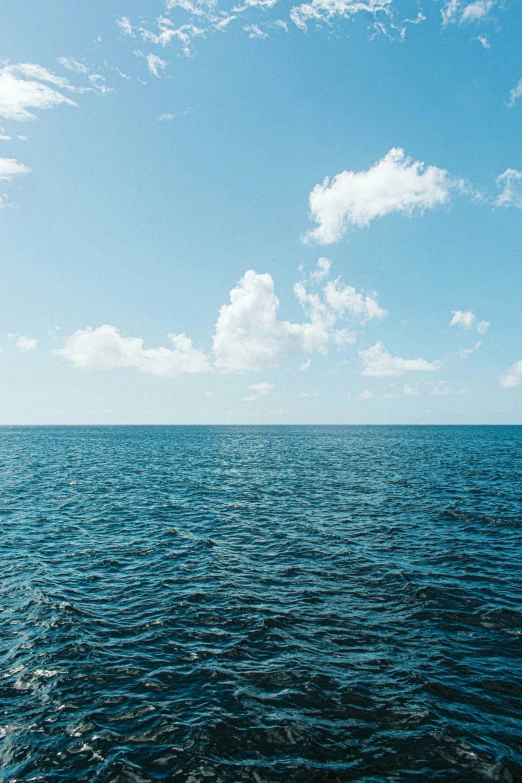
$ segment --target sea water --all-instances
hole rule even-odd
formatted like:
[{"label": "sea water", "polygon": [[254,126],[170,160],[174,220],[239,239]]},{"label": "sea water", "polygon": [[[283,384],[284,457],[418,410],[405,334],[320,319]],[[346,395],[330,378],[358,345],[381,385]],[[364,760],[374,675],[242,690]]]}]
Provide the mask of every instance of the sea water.
[{"label": "sea water", "polygon": [[139,783],[151,781],[319,783],[329,781],[521,781],[522,773],[522,427],[193,427],[41,427],[0,429],[0,779],[7,781],[93,781]]}]

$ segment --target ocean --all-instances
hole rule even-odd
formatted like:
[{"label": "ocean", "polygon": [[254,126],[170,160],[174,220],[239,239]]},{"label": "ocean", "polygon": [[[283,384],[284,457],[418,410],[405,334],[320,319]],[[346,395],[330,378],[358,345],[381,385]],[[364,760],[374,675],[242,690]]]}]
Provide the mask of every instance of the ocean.
[{"label": "ocean", "polygon": [[335,783],[341,781],[508,781],[522,781],[522,427],[341,426],[279,427],[4,427],[0,429],[0,780],[9,782],[64,781],[221,783]]}]

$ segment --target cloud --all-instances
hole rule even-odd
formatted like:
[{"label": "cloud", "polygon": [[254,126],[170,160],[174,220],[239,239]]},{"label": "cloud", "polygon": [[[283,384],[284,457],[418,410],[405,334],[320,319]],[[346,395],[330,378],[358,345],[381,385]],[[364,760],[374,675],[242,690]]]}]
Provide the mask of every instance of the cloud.
[{"label": "cloud", "polygon": [[131,37],[135,37],[132,26],[128,17],[123,16],[118,19],[116,23],[123,35]]},{"label": "cloud", "polygon": [[509,101],[508,105],[511,109],[522,95],[522,77],[515,87],[511,89],[509,96]]},{"label": "cloud", "polygon": [[[117,22],[118,26],[123,34],[134,38],[138,36],[150,43],[165,47],[175,41],[180,42],[185,55],[192,56],[194,52],[194,41],[211,33],[225,31],[233,20],[240,18],[246,13],[260,11],[267,12],[276,4],[277,0],[247,0],[234,6],[229,10],[219,8],[217,0],[167,0],[165,12],[157,18],[151,30],[148,26],[133,26],[127,17],[121,17]],[[272,20],[265,20],[261,22],[244,20],[243,30],[252,38],[267,38],[270,31],[283,30],[288,31],[287,21],[277,18]],[[175,10],[177,19],[180,12],[185,12],[187,21],[183,24],[174,24],[170,16]]]},{"label": "cloud", "polygon": [[509,168],[496,179],[497,186],[502,188],[502,192],[497,197],[494,202],[496,206],[505,207],[513,206],[522,210],[522,171]]},{"label": "cloud", "polygon": [[475,1],[465,6],[462,11],[461,16],[461,23],[472,22],[484,19],[490,12],[494,5],[493,0],[475,0]]},{"label": "cloud", "polygon": [[484,49],[488,50],[492,47],[491,46],[488,40],[487,36],[476,36],[473,40],[479,41]]},{"label": "cloud", "polygon": [[[476,326],[477,332],[481,335],[485,334],[491,324],[488,320],[483,320],[476,324],[476,314],[471,311],[465,311],[460,310],[456,311],[452,311],[453,316],[450,322],[450,326],[457,326],[462,327],[466,330],[469,330]],[[466,351],[471,352],[477,348],[482,343],[478,343],[475,349],[466,349],[457,355],[465,354]]]},{"label": "cloud", "polygon": [[246,32],[249,38],[254,39],[266,39],[269,37],[267,33],[261,29],[258,25],[254,24],[248,24],[243,27],[244,32]]},{"label": "cloud", "polygon": [[360,294],[354,287],[349,285],[343,285],[338,278],[334,281],[329,281],[325,287],[325,298],[332,310],[342,316],[347,312],[356,317],[360,323],[365,323],[373,318],[383,319],[387,315],[387,311],[379,306],[377,301],[372,296]]},{"label": "cloud", "polygon": [[460,0],[446,0],[444,7],[441,11],[443,26],[453,23],[463,24],[476,22],[484,20],[489,14],[495,5],[495,0],[475,0],[471,3]]},{"label": "cloud", "polygon": [[436,396],[440,396],[459,395],[466,394],[470,393],[471,389],[462,389],[452,390],[443,384],[439,386],[435,386],[430,390],[430,394]]},{"label": "cloud", "polygon": [[276,4],[278,0],[244,0],[244,2],[240,5],[235,6],[231,9],[233,13],[241,13],[248,9],[253,8],[261,8],[265,10],[271,8]]},{"label": "cloud", "polygon": [[52,352],[71,361],[76,368],[111,369],[122,367],[134,367],[144,372],[163,377],[170,377],[178,374],[207,372],[211,369],[207,358],[204,353],[194,348],[190,339],[183,334],[169,334],[168,337],[174,348],[161,347],[152,349],[144,349],[142,338],[123,338],[115,327],[106,324],[95,329],[89,328],[77,331],[66,339],[62,348]]},{"label": "cloud", "polygon": [[470,355],[481,347],[482,343],[482,341],[478,341],[475,345],[469,348],[460,350],[457,354],[458,357],[463,359],[467,359]]},{"label": "cloud", "polygon": [[15,345],[20,351],[25,352],[30,351],[35,349],[37,344],[37,340],[33,338],[29,338],[25,336],[20,336],[15,340]]},{"label": "cloud", "polygon": [[317,262],[315,270],[310,274],[310,278],[318,280],[321,279],[329,274],[332,264],[331,260],[324,257],[320,257]]},{"label": "cloud", "polygon": [[27,166],[19,162],[15,159],[9,158],[0,158],[0,180],[10,180],[14,176],[30,173],[31,169]]},{"label": "cloud", "polygon": [[273,279],[268,273],[259,274],[249,269],[230,294],[230,304],[221,307],[213,340],[213,345],[216,358],[216,366],[227,371],[256,370],[281,364],[288,356],[304,351],[318,350],[325,353],[328,342],[328,333],[326,327],[317,319],[312,323],[299,324],[278,320],[279,299],[275,296]]},{"label": "cloud", "polygon": [[[213,337],[214,367],[225,372],[237,372],[275,367],[296,356],[316,352],[326,354],[330,346],[341,346],[355,341],[357,333],[347,328],[339,328],[339,322],[343,320],[362,325],[373,319],[382,319],[386,313],[378,304],[376,295],[361,294],[351,286],[345,286],[338,277],[335,281],[327,281],[321,273],[328,266],[320,262],[307,281],[294,284],[293,292],[306,316],[304,322],[296,323],[278,319],[279,300],[275,293],[273,279],[269,273],[259,274],[252,270],[247,271],[230,293],[230,302],[220,308]],[[79,330],[65,340],[62,348],[54,351],[57,355],[65,357],[77,367],[104,369],[131,366],[156,375],[169,376],[184,372],[202,372],[211,369],[209,357],[193,347],[191,340],[184,335],[168,334],[173,348],[144,349],[142,338],[122,337],[117,328],[106,324],[95,329],[89,328]],[[311,366],[309,355],[299,369],[306,370]]]},{"label": "cloud", "polygon": [[110,92],[114,92],[114,89],[106,86],[105,83],[105,78],[99,74],[93,73],[88,76],[88,79],[91,85],[91,88],[78,88],[78,91],[83,92],[87,91],[92,90],[101,94],[106,94]]},{"label": "cloud", "polygon": [[299,366],[299,370],[302,371],[307,371],[311,366],[311,358],[309,358]]},{"label": "cloud", "polygon": [[514,388],[519,386],[522,382],[522,360],[516,362],[503,373],[500,377],[500,385],[504,388]]},{"label": "cloud", "polygon": [[162,114],[156,117],[156,120],[159,122],[171,121],[179,117],[187,115],[191,112],[191,108],[187,108],[177,113],[170,113],[170,112]]},{"label": "cloud", "polygon": [[378,377],[393,376],[400,376],[407,372],[431,372],[439,370],[441,365],[440,361],[429,362],[424,359],[406,359],[392,356],[386,348],[383,343],[379,341],[372,347],[366,350],[359,351],[359,354],[365,365],[362,374],[366,376],[374,376]]},{"label": "cloud", "polygon": [[362,400],[369,400],[374,398],[374,394],[370,391],[369,390],[365,390],[358,395],[358,398]]},{"label": "cloud", "polygon": [[293,7],[290,12],[290,18],[298,28],[306,31],[308,22],[312,20],[327,23],[335,17],[344,18],[349,18],[362,11],[375,16],[379,13],[390,14],[393,0],[334,0],[312,0],[312,2],[300,4]]},{"label": "cloud", "polygon": [[[196,38],[204,38],[216,32],[224,32],[236,21],[251,38],[264,39],[275,32],[288,31],[289,21],[305,33],[310,25],[316,30],[322,27],[330,32],[337,21],[363,17],[372,38],[381,35],[403,41],[409,25],[419,25],[427,18],[418,8],[419,2],[403,0],[297,0],[288,13],[286,5],[275,0],[236,0],[222,8],[217,0],[166,0],[163,4],[164,11],[152,22],[144,22],[134,25],[128,17],[123,16],[116,21],[122,35],[135,39],[140,37],[148,42],[164,47],[176,42],[180,43],[185,56],[193,56]],[[483,21],[489,17],[491,9],[497,6],[497,0],[442,0],[442,26],[452,23],[464,24]],[[280,18],[287,14],[290,19]]]},{"label": "cloud", "polygon": [[449,202],[452,188],[459,184],[449,177],[448,172],[435,166],[426,166],[423,162],[413,161],[399,148],[393,148],[368,170],[358,172],[345,171],[337,175],[330,181],[327,176],[322,183],[315,186],[309,196],[310,216],[319,226],[307,233],[306,239],[325,244],[336,242],[341,239],[350,225],[360,227],[367,226],[373,219],[397,212],[410,216]]},{"label": "cloud", "polygon": [[266,382],[262,382],[250,385],[248,388],[249,395],[245,397],[243,401],[256,401],[259,397],[268,395],[269,392],[274,388],[273,384]]},{"label": "cloud", "polygon": [[168,63],[155,54],[148,54],[145,59],[150,73],[154,75],[156,78],[160,78],[160,71],[165,71],[166,67]]},{"label": "cloud", "polygon": [[472,328],[476,319],[476,315],[470,311],[463,311],[460,310],[456,311],[452,311],[453,316],[450,322],[450,326],[461,326],[468,330]]},{"label": "cloud", "polygon": [[67,69],[77,73],[85,74],[89,74],[89,70],[86,65],[77,61],[72,58],[60,57],[56,59],[61,65]]},{"label": "cloud", "polygon": [[411,396],[418,395],[419,393],[417,389],[408,384],[405,384],[403,390],[403,394],[406,396]]},{"label": "cloud", "polygon": [[55,75],[41,66],[29,63],[6,65],[0,68],[0,117],[16,121],[24,121],[35,119],[34,109],[48,109],[63,103],[74,107],[78,104],[64,93],[77,93],[94,92],[104,94],[113,90],[105,86],[105,79],[99,74],[89,74],[87,67],[71,58],[60,57],[57,61],[66,68],[80,74],[87,75],[89,86],[77,87],[64,77]]},{"label": "cloud", "polygon": [[[308,320],[302,323],[278,320],[279,300],[275,294],[273,279],[269,273],[259,274],[249,269],[230,294],[230,304],[223,305],[220,310],[213,339],[213,344],[217,368],[230,372],[246,370],[258,370],[279,365],[289,358],[301,353],[319,352],[326,355],[330,344],[342,345],[355,339],[353,332],[337,328],[338,320],[347,318],[362,325],[374,318],[382,318],[386,314],[373,296],[360,294],[351,286],[346,286],[338,280],[325,282],[322,275],[311,275],[309,283],[301,281],[294,285],[293,291]],[[315,273],[324,269],[326,265],[319,263]],[[318,290],[310,291],[308,285],[321,286]]]},{"label": "cloud", "polygon": [[0,117],[11,120],[24,121],[35,118],[35,114],[30,109],[47,109],[62,103],[74,106],[78,105],[74,101],[64,95],[60,90],[74,91],[74,87],[65,78],[56,76],[40,66],[28,63],[23,63],[14,65],[7,65],[0,69]]},{"label": "cloud", "polygon": [[[173,39],[180,41],[182,45],[182,49],[186,56],[191,56],[192,52],[192,43],[195,38],[205,35],[205,28],[192,23],[184,24],[179,27],[175,27],[170,19],[165,16],[160,16],[157,21],[157,25],[159,32],[155,33],[143,27],[139,27],[139,32],[143,40],[164,47],[168,45]],[[189,8],[184,9],[188,10],[196,8],[193,4],[188,3]],[[215,17],[216,22],[220,17]],[[210,21],[209,17],[206,21]]]}]

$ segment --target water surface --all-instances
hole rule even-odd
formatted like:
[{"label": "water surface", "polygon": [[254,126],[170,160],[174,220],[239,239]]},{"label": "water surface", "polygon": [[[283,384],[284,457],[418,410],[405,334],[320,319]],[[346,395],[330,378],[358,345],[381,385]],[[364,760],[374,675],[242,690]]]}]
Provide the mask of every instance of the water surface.
[{"label": "water surface", "polygon": [[62,781],[228,783],[314,783],[348,781],[522,781],[522,429],[518,427],[51,427],[0,429],[0,779],[7,781]]}]

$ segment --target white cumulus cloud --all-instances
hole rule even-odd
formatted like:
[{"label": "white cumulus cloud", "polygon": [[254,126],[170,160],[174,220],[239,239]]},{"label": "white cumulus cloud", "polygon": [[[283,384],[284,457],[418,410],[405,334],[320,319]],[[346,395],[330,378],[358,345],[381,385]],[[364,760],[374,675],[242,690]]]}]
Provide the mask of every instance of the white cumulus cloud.
[{"label": "white cumulus cloud", "polygon": [[369,295],[360,294],[353,286],[341,284],[339,278],[334,281],[329,281],[326,285],[324,290],[326,302],[329,304],[333,311],[341,315],[347,312],[356,317],[361,323],[365,323],[373,318],[383,319],[387,314],[387,311],[380,307],[376,299]]},{"label": "white cumulus cloud", "polygon": [[183,334],[169,334],[168,338],[174,347],[170,348],[161,347],[145,350],[142,338],[122,337],[115,327],[105,324],[95,329],[89,328],[77,331],[66,339],[62,348],[54,350],[53,353],[71,361],[76,368],[111,369],[121,367],[134,367],[144,372],[163,377],[168,377],[184,373],[196,373],[205,372],[211,369],[206,355],[193,347],[192,341]]},{"label": "white cumulus cloud", "polygon": [[522,382],[522,360],[516,362],[503,373],[500,377],[500,385],[505,388],[514,388],[519,386]]},{"label": "white cumulus cloud", "polygon": [[431,372],[439,370],[441,365],[440,361],[429,362],[422,358],[412,359],[406,359],[392,356],[383,343],[379,341],[375,345],[368,349],[360,351],[359,354],[364,363],[363,375],[380,377],[391,376],[400,376],[407,372]]},{"label": "white cumulus cloud", "polygon": [[315,186],[309,196],[310,216],[319,225],[307,234],[307,238],[323,245],[339,241],[350,225],[360,227],[368,225],[373,219],[397,212],[410,216],[449,202],[451,191],[458,183],[451,178],[446,170],[433,166],[426,166],[423,162],[411,160],[401,148],[393,148],[380,160],[366,171],[343,171],[330,180],[327,176],[323,182]]},{"label": "white cumulus cloud", "polygon": [[[326,282],[325,277],[330,269],[330,261],[321,258],[307,282],[300,281],[294,285],[293,291],[308,320],[299,324],[278,319],[279,300],[275,293],[273,280],[270,274],[259,274],[252,270],[248,271],[230,293],[230,304],[223,305],[220,311],[213,340],[213,344],[217,367],[226,371],[258,370],[279,365],[289,358],[300,353],[318,352],[326,355],[330,344],[341,346],[346,343],[355,342],[355,334],[347,328],[338,328],[339,319],[348,319],[353,323],[364,325],[370,320],[383,318],[387,312],[378,305],[375,295],[361,294],[354,287],[345,285],[338,279]],[[301,368],[308,369],[308,359]]]},{"label": "white cumulus cloud", "polygon": [[308,351],[317,350],[325,352],[328,341],[327,331],[321,322],[300,324],[278,320],[279,300],[275,294],[273,279],[269,273],[259,274],[249,269],[230,294],[230,304],[226,304],[221,307],[213,340],[213,345],[216,358],[216,366],[227,371],[255,370],[278,365],[289,356],[304,350]]},{"label": "white cumulus cloud", "polygon": [[[230,293],[230,302],[220,308],[213,337],[213,367],[228,372],[254,371],[277,366],[292,358],[305,354],[300,370],[310,369],[312,352],[326,354],[330,346],[341,347],[356,340],[357,332],[344,326],[340,322],[363,326],[373,319],[382,319],[387,312],[379,306],[375,293],[363,295],[353,287],[344,285],[339,278],[333,281],[325,279],[330,269],[330,263],[321,258],[309,278],[294,285],[293,292],[306,317],[299,323],[278,319],[279,300],[275,293],[273,279],[269,273],[259,274],[252,270],[247,271]],[[62,347],[53,353],[68,359],[77,367],[105,369],[128,366],[158,375],[168,376],[184,372],[201,372],[211,369],[210,358],[193,347],[191,340],[184,335],[168,334],[169,339],[174,347],[145,349],[141,338],[122,337],[117,328],[106,324],[95,329],[81,329],[66,339]]]}]

